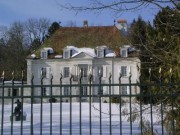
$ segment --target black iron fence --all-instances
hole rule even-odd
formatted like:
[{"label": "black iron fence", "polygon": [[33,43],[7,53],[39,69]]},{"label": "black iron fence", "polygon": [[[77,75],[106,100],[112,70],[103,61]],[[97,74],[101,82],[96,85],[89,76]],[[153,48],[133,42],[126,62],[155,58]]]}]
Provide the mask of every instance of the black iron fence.
[{"label": "black iron fence", "polygon": [[[61,77],[58,84],[53,84],[53,77],[49,80],[49,84],[45,84],[42,77],[41,79],[41,83],[36,85],[32,76],[31,84],[25,84],[23,80],[18,82],[13,80],[7,82],[3,77],[0,87],[1,117],[0,115],[1,124],[0,129],[1,135],[64,135],[68,134],[73,135],[110,135],[139,134],[143,135],[168,134],[176,135],[180,134],[180,95],[178,89],[180,85],[179,83],[172,83],[170,80],[168,83],[156,82],[147,82],[146,84],[136,83],[131,83],[131,76],[127,83],[121,83],[121,77],[119,78],[118,83],[112,83],[110,74],[107,84],[102,83],[100,76],[98,82],[93,82],[92,76],[89,76],[87,83],[81,83],[81,76],[77,83],[73,83],[73,76],[69,77],[69,82],[63,83],[63,78]],[[21,102],[17,103],[17,99]]]}]

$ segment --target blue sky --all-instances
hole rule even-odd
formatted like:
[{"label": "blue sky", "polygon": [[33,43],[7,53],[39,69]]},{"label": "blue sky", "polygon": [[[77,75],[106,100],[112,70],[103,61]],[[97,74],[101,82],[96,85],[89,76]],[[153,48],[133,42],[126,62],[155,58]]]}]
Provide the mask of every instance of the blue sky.
[{"label": "blue sky", "polygon": [[116,20],[121,19],[126,19],[130,24],[134,18],[136,19],[140,14],[144,20],[152,22],[153,19],[155,14],[157,13],[158,9],[154,7],[145,7],[140,10],[134,11],[124,12],[117,15],[116,15],[110,11],[107,10],[103,12],[99,13],[89,12],[90,11],[86,12],[76,14],[76,13],[72,11],[62,10],[58,4],[57,5],[57,1],[60,3],[67,3],[69,2],[77,5],[82,4],[88,5],[86,4],[88,4],[86,0],[73,0],[73,3],[72,0],[0,0],[0,25],[3,25],[8,26],[14,22],[17,21],[26,21],[30,18],[39,18],[43,17],[51,20],[51,22],[56,21],[58,22],[61,21],[63,26],[68,25],[66,24],[70,21],[76,22],[77,27],[78,26],[82,26],[83,22],[83,20],[88,20],[90,26],[91,25],[113,25],[113,20],[116,19]]}]

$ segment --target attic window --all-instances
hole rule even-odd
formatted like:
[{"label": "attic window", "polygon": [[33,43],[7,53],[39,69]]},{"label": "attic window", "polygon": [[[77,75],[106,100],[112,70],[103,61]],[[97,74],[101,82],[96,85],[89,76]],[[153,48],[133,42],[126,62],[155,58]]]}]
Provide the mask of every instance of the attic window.
[{"label": "attic window", "polygon": [[47,51],[43,50],[42,52],[41,50],[41,58],[43,59],[47,59],[47,55],[48,55]]},{"label": "attic window", "polygon": [[97,57],[99,58],[103,58],[104,56],[104,49],[98,49],[97,52]]},{"label": "attic window", "polygon": [[65,50],[64,53],[64,57],[65,59],[70,58],[70,51],[69,50]]},{"label": "attic window", "polygon": [[121,52],[121,57],[127,57],[127,49],[122,49]]}]

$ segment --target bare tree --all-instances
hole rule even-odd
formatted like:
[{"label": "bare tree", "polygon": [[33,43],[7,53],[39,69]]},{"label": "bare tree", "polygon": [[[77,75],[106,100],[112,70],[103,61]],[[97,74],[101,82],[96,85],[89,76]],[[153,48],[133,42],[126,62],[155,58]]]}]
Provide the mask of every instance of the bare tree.
[{"label": "bare tree", "polygon": [[48,32],[48,29],[50,25],[50,21],[48,19],[42,18],[38,19],[32,18],[30,19],[25,23],[27,31],[27,33],[29,37],[31,44],[34,40],[38,40],[37,39],[41,41],[39,42],[43,42],[45,36]]},{"label": "bare tree", "polygon": [[100,12],[104,10],[109,9],[115,13],[119,14],[125,11],[131,10],[135,10],[139,9],[143,7],[147,7],[151,5],[153,5],[159,8],[163,8],[169,5],[175,8],[180,9],[179,2],[180,4],[179,0],[115,0],[111,1],[97,0],[88,0],[89,4],[87,5],[82,5],[76,6],[70,3],[66,3],[65,5],[58,3],[60,6],[61,7],[65,9],[76,11],[77,13],[81,11],[96,11]]}]

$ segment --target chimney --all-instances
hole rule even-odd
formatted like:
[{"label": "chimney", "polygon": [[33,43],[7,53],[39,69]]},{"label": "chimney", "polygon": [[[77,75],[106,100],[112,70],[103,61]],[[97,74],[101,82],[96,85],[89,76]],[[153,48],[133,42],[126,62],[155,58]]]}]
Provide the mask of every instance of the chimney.
[{"label": "chimney", "polygon": [[83,21],[83,26],[86,27],[88,27],[88,21],[86,20]]},{"label": "chimney", "polygon": [[128,30],[127,20],[120,19],[122,20],[117,20],[117,22],[116,26],[122,33],[126,35]]}]

